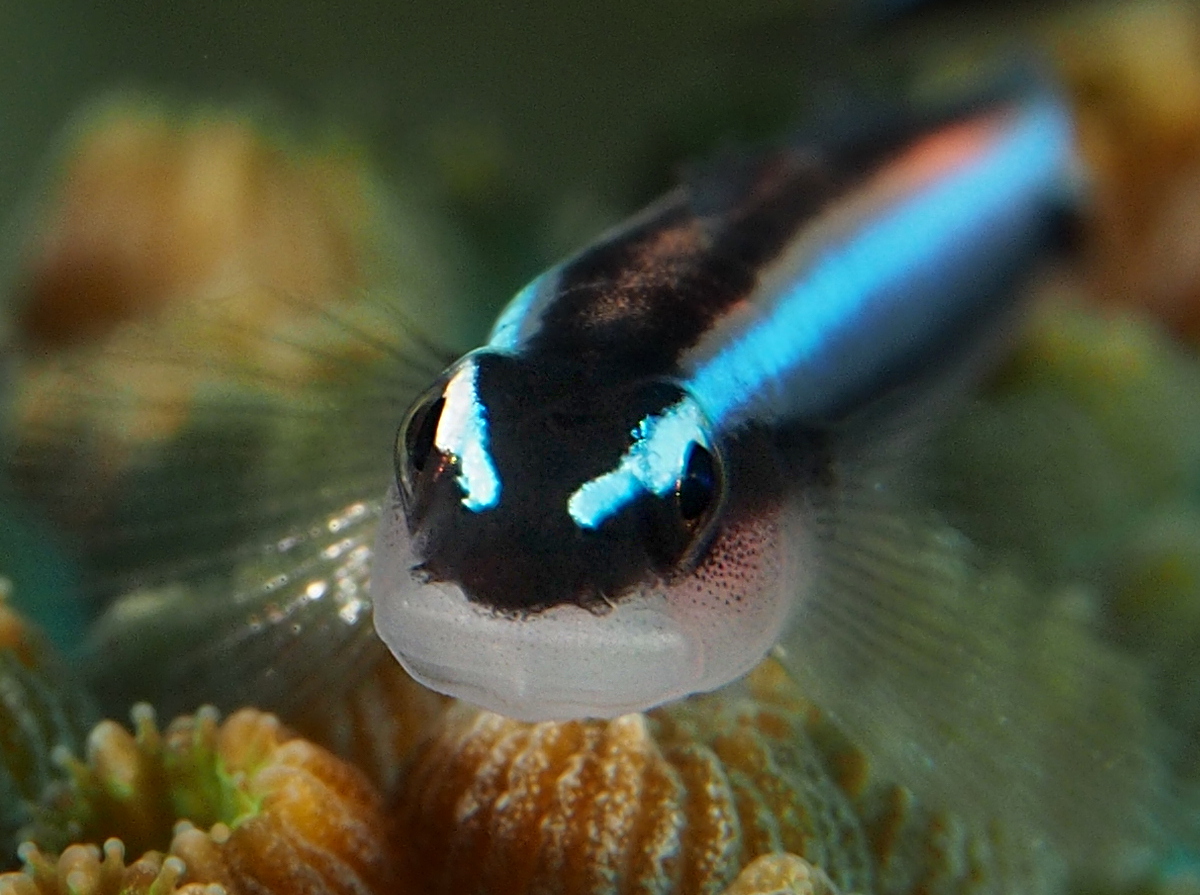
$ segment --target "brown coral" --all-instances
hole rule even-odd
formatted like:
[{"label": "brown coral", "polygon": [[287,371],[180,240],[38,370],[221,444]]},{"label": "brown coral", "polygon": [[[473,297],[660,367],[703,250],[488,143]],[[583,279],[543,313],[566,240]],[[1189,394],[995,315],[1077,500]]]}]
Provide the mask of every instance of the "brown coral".
[{"label": "brown coral", "polygon": [[[12,393],[20,487],[39,500],[59,501],[64,520],[76,525],[120,497],[115,480],[131,469],[144,471],[160,449],[196,450],[178,440],[213,424],[224,436],[226,477],[260,440],[268,403],[332,381],[343,386],[350,370],[377,360],[385,347],[403,352],[413,315],[446,322],[443,256],[430,246],[438,227],[395,202],[357,148],[344,139],[296,141],[258,115],[230,109],[174,107],[137,97],[121,97],[83,115],[70,134],[49,188],[35,198],[36,220],[23,221],[26,237],[12,290],[19,316],[15,330],[18,348],[29,348]],[[67,484],[74,469],[87,469],[86,478]],[[408,313],[396,314],[397,298]]]},{"label": "brown coral", "polygon": [[124,97],[90,112],[75,129],[35,237],[26,248],[25,301],[21,330],[25,337],[47,347],[97,337],[127,318],[147,315],[173,302],[238,294],[245,320],[291,314],[288,297],[338,297],[367,284],[385,263],[378,237],[382,217],[376,189],[360,160],[342,146],[298,152],[252,117],[229,110],[198,110],[181,114],[164,106]]},{"label": "brown coral", "polygon": [[746,691],[700,697],[644,715],[629,715],[609,721],[523,724],[460,706],[450,711],[434,738],[419,751],[396,805],[400,851],[413,887],[429,892],[481,891],[496,895],[611,892],[717,893],[730,884],[741,868],[760,855],[789,851],[820,867],[839,889],[895,893],[988,891],[1004,885],[986,842],[919,808],[898,789],[872,781],[861,758],[795,694],[770,662],[752,678]]},{"label": "brown coral", "polygon": [[[36,842],[54,847],[56,838],[89,841],[117,835],[134,851],[161,848],[185,866],[180,883],[218,884],[230,895],[242,893],[325,893],[329,895],[391,892],[394,880],[379,797],[360,773],[324,750],[287,732],[274,716],[249,709],[237,712],[219,726],[212,710],[175,720],[161,736],[147,708],[136,713],[136,736],[110,722],[102,722],[89,739],[87,763],[72,763],[73,783],[32,832]],[[48,864],[27,859],[26,877],[34,880],[51,878]],[[60,860],[59,884],[64,885]]]},{"label": "brown coral", "polygon": [[1060,18],[1049,31],[1049,42],[1076,106],[1080,148],[1091,178],[1085,255],[1094,293],[1108,301],[1145,306],[1193,339],[1200,337],[1200,259],[1196,211],[1200,204],[1200,14],[1192,3],[1150,2],[1146,3],[1086,5]]}]

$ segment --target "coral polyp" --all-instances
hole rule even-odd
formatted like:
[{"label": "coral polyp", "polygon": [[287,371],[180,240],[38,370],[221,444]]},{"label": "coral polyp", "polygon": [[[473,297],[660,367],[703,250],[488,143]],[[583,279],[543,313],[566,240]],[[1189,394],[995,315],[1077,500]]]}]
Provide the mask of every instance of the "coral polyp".
[{"label": "coral polyp", "polygon": [[[754,858],[789,852],[818,867],[838,890],[888,893],[1000,891],[1013,882],[987,837],[973,836],[946,817],[924,810],[901,790],[873,779],[863,759],[798,695],[773,662],[766,663],[743,688],[694,699],[643,715],[626,715],[610,721],[521,723],[462,706],[450,711],[434,735],[421,749],[395,803],[400,852],[413,888],[432,893],[473,891],[499,895],[552,892],[562,895],[624,891],[683,894],[721,892]],[[1035,873],[1023,882],[1034,892],[1046,878]]]},{"label": "coral polyp", "polygon": [[822,871],[797,856],[787,853],[763,855],[746,866],[723,895],[839,895],[838,891]]},{"label": "coral polyp", "polygon": [[450,700],[423,687],[410,678],[389,654],[380,649],[378,658],[368,674],[342,698],[321,700],[288,718],[289,725],[306,738],[328,749],[363,771],[382,793],[392,793],[401,779],[411,752],[447,708]]},{"label": "coral polyp", "polygon": [[44,854],[30,843],[21,848],[21,856],[25,865],[25,872],[0,875],[0,895],[76,895],[81,892],[90,895],[171,895],[178,892],[186,892],[190,895],[226,895],[220,885],[180,884],[186,868],[180,859],[171,857],[165,858],[158,852],[149,852],[130,864],[125,862],[125,847],[118,839],[110,839],[102,846],[76,844],[67,848],[55,859]]},{"label": "coral polyp", "polygon": [[[136,711],[134,735],[112,722],[101,722],[89,736],[87,761],[67,759],[72,781],[57,792],[28,834],[34,844],[54,851],[65,842],[103,841],[115,836],[131,853],[146,852],[145,860],[162,870],[153,895],[179,884],[219,885],[227,895],[321,893],[352,895],[392,892],[394,876],[380,797],[361,773],[323,749],[293,735],[272,715],[247,708],[221,723],[211,708],[176,720],[162,733],[144,706]],[[31,844],[24,847],[25,872],[1,877],[0,883],[16,895],[33,883],[44,893],[73,891],[70,874],[78,871],[72,861],[55,865]],[[87,878],[108,879],[126,872],[107,847],[102,861],[98,851],[62,852],[81,856]]]}]

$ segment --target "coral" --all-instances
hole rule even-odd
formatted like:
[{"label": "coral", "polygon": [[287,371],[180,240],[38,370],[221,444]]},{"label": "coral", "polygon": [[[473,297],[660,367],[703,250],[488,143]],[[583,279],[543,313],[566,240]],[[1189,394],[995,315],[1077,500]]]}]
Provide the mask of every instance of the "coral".
[{"label": "coral", "polygon": [[20,853],[25,866],[23,871],[0,875],[0,895],[127,895],[170,895],[181,892],[191,895],[227,895],[220,885],[180,884],[186,868],[180,858],[165,858],[157,852],[149,852],[131,864],[125,864],[125,848],[118,839],[109,839],[102,850],[94,845],[72,845],[55,860],[43,854],[31,843],[23,847]]},{"label": "coral", "polygon": [[1026,335],[1000,375],[934,443],[923,462],[939,510],[977,544],[1036,565],[1047,581],[1074,579],[1107,562],[1114,541],[1125,536],[1156,506],[1178,500],[1200,485],[1200,419],[1181,410],[1200,401],[1200,367],[1145,317],[1097,309],[1055,293],[1035,307]]},{"label": "coral", "polygon": [[1195,659],[1200,653],[1200,511],[1194,506],[1169,506],[1147,519],[1119,549],[1106,590],[1106,608],[1113,637],[1147,664],[1156,678],[1153,695],[1161,716],[1173,729],[1184,733],[1176,738],[1172,758],[1175,771],[1194,788],[1200,785],[1200,691],[1195,672]]},{"label": "coral", "polygon": [[296,298],[340,301],[386,276],[395,263],[389,256],[386,206],[378,184],[358,153],[344,140],[311,141],[302,148],[257,115],[230,109],[177,109],[134,96],[118,96],[87,111],[74,125],[26,245],[19,291],[24,300],[19,325],[24,338],[46,347],[102,338],[124,320],[149,317],[171,304],[237,295],[240,321],[269,321],[294,314]]},{"label": "coral", "polygon": [[[439,701],[387,677],[371,627],[364,563],[375,528],[368,500],[381,495],[390,464],[386,449],[407,397],[443,365],[424,341],[421,366],[412,360],[411,318],[439,319],[428,307],[450,291],[439,284],[448,263],[428,245],[438,227],[393,203],[364,157],[343,139],[294,140],[256,115],[232,109],[175,108],[132,96],[90,111],[73,128],[27,238],[18,275],[22,344],[32,348],[16,381],[13,476],[22,494],[44,503],[87,549],[89,566],[112,589],[89,591],[76,628],[106,612],[79,653],[80,665],[106,714],[122,718],[135,701],[149,701],[164,718],[209,702],[229,711],[249,704],[278,713],[357,758],[383,786],[393,785],[399,762],[425,723],[404,721],[405,700],[415,715],[436,709]],[[270,542],[272,549],[246,550],[250,542]]]},{"label": "coral", "polygon": [[394,791],[413,751],[448,707],[451,700],[416,683],[387,652],[380,651],[379,657],[363,680],[341,698],[318,701],[309,709],[288,719],[290,726],[307,739],[330,750],[353,764],[365,773],[380,791],[386,794]]},{"label": "coral", "polygon": [[[149,701],[166,718],[208,702],[228,711],[248,705],[282,713],[313,701],[301,684],[337,702],[370,672],[372,636],[364,559],[374,535],[370,502],[382,493],[390,464],[386,448],[408,396],[442,367],[442,357],[411,331],[413,318],[444,325],[446,261],[430,247],[438,226],[393,201],[361,153],[344,139],[295,140],[257,114],[231,109],[178,108],[133,97],[92,110],[75,125],[25,237],[14,297],[23,303],[19,347],[30,348],[14,381],[11,472],[18,495],[40,503],[86,553],[91,584],[66,636],[87,641],[78,654],[82,671],[107,716],[122,718],[135,701]],[[110,624],[88,625],[104,612]]]},{"label": "coral", "polygon": [[[375,239],[385,218],[370,176],[353,154],[333,148],[302,153],[286,145],[248,115],[201,110],[180,114],[145,102],[123,101],[100,107],[75,127],[50,196],[44,199],[18,274],[19,343],[38,349],[16,389],[15,404],[21,427],[28,432],[82,419],[106,461],[91,468],[94,476],[107,476],[132,446],[175,438],[189,420],[189,405],[213,379],[281,385],[305,380],[320,362],[284,341],[335,305],[345,305],[384,278],[386,250]],[[126,394],[119,425],[112,407],[99,413],[77,400],[90,383],[110,395]],[[161,358],[153,348],[165,340],[188,345],[187,357]],[[69,349],[78,344],[92,350],[82,362]],[[113,361],[97,348],[125,359]]]},{"label": "coral", "polygon": [[421,748],[394,804],[398,822],[398,846],[412,887],[427,892],[485,891],[497,895],[538,892],[575,893],[626,891],[685,893],[719,892],[756,856],[788,851],[821,868],[839,889],[893,893],[990,891],[1004,885],[987,841],[969,836],[946,818],[924,812],[899,790],[873,781],[862,760],[793,690],[777,666],[768,661],[745,686],[643,714],[602,721],[525,724],[461,706],[451,709],[432,739]]},{"label": "coral", "polygon": [[[1043,890],[1042,867],[1014,866],[998,831],[969,831],[885,780],[769,663],[740,688],[607,722],[524,725],[442,700],[415,687],[389,659],[369,660],[365,560],[308,563],[332,550],[369,551],[371,520],[346,523],[338,514],[387,478],[387,457],[363,447],[388,443],[406,395],[426,381],[397,330],[407,324],[372,288],[426,301],[444,296],[438,256],[394,229],[368,169],[341,145],[303,153],[249,116],[120,104],[87,119],[75,134],[21,263],[19,340],[45,353],[29,359],[16,391],[19,482],[102,546],[101,573],[157,566],[175,597],[147,590],[106,618],[153,654],[97,649],[100,663],[138,685],[149,679],[194,706],[191,680],[207,699],[238,706],[255,670],[277,689],[252,692],[255,705],[285,691],[307,704],[285,720],[313,742],[297,739],[270,716],[246,709],[225,721],[204,710],[160,732],[149,712],[137,710],[133,735],[109,721],[93,729],[85,761],[49,759],[81,744],[86,712],[21,624],[0,607],[0,835],[28,824],[23,872],[0,878],[0,895],[386,892],[400,881],[429,892],[805,892],[941,893]],[[1193,733],[1177,761],[1198,768],[1195,665],[1200,526],[1193,509],[1160,506],[1198,493],[1197,373],[1143,322],[1048,304],[1000,382],[946,440],[934,460],[964,491],[945,496],[947,511],[973,539],[1029,561],[1049,580],[1086,578],[1085,597],[1053,601],[1118,629],[1120,645],[1156,664],[1165,716]],[[1095,218],[1085,222],[1089,293],[1150,309],[1184,333],[1200,338],[1200,268],[1195,209],[1200,201],[1200,21],[1191,7],[1162,5],[1091,12],[1088,27],[1059,33],[1056,53],[1078,103],[1082,146],[1096,186]],[[173,636],[149,637],[133,623],[153,597]],[[166,660],[211,633],[220,635],[170,677]],[[216,589],[193,588],[193,570],[216,557]],[[246,611],[219,628],[202,600]],[[64,773],[35,818],[25,805]],[[330,637],[338,611],[350,616],[344,643]],[[275,555],[246,557],[251,541],[280,545]],[[300,505],[317,483],[329,505]],[[421,343],[423,364],[437,366],[437,351]],[[352,600],[326,597],[344,584]],[[324,661],[363,649],[343,665]],[[1096,570],[1113,557],[1121,571]]]},{"label": "coral", "polygon": [[61,778],[61,771],[50,758],[57,748],[76,748],[83,740],[94,716],[89,699],[72,679],[39,632],[17,614],[7,602],[7,582],[0,578],[0,850],[0,870],[8,865],[15,854],[15,836],[19,828],[30,821],[30,805],[52,781]]},{"label": "coral", "polygon": [[[135,711],[135,735],[110,722],[101,722],[89,737],[87,762],[70,761],[71,784],[57,792],[29,834],[39,847],[57,849],[66,841],[82,842],[118,837],[132,851],[163,850],[170,856],[161,866],[166,871],[174,858],[187,868],[178,879],[183,883],[218,884],[228,893],[389,893],[394,880],[385,837],[386,824],[378,795],[361,774],[324,750],[292,735],[271,715],[248,709],[237,712],[219,726],[214,710],[176,719],[161,735],[148,708]],[[46,877],[45,865],[27,862],[26,877]]]},{"label": "coral", "polygon": [[[927,478],[934,486],[939,508],[975,543],[1016,561],[1053,587],[1034,591],[1039,601],[1023,610],[1030,619],[1052,617],[1060,608],[1081,619],[1104,645],[1116,647],[1146,681],[1143,703],[1170,733],[1156,735],[1173,773],[1200,780],[1200,689],[1194,670],[1200,619],[1200,525],[1194,496],[1200,492],[1200,417],[1187,409],[1200,405],[1200,368],[1194,355],[1148,318],[1123,309],[1092,307],[1056,294],[1036,307],[1023,341],[998,377],[935,444],[927,459]],[[1046,641],[1060,655],[1067,646],[1061,630]]]},{"label": "coral", "polygon": [[838,891],[822,871],[795,855],[788,853],[775,853],[757,858],[748,864],[722,895],[839,895]]}]

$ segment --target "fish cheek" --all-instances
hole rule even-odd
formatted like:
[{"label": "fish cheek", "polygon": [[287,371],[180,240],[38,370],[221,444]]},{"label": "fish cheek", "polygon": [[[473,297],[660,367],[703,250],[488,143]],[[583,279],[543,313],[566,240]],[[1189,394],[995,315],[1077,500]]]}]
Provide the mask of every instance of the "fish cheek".
[{"label": "fish cheek", "polygon": [[724,520],[716,529],[712,542],[691,570],[676,576],[664,591],[671,615],[686,630],[701,659],[696,691],[708,691],[734,680],[753,668],[779,640],[797,601],[812,584],[814,556],[811,532],[802,509],[792,502],[782,502],[772,507],[759,507],[756,513]]}]

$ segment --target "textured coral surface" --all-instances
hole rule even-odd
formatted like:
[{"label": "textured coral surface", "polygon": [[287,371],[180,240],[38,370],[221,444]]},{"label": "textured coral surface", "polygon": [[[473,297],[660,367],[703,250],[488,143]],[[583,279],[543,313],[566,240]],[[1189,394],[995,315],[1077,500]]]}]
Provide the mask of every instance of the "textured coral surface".
[{"label": "textured coral surface", "polygon": [[[177,719],[161,734],[145,707],[135,713],[136,733],[132,734],[112,722],[101,722],[89,736],[87,760],[70,764],[72,782],[57,792],[29,835],[40,845],[58,848],[64,840],[101,842],[117,836],[121,846],[106,846],[103,861],[98,850],[66,851],[57,865],[34,848],[24,849],[25,871],[0,878],[0,883],[19,893],[32,880],[43,892],[74,891],[73,872],[108,879],[131,873],[156,893],[175,884],[219,884],[226,893],[340,893],[358,895],[393,891],[394,876],[385,838],[387,826],[378,795],[361,773],[324,750],[289,733],[273,716],[247,708],[219,724],[212,710]],[[148,856],[123,870],[120,865],[125,848]],[[146,869],[152,867],[162,872],[152,880]]]},{"label": "textured coral surface", "polygon": [[947,818],[924,811],[899,789],[872,781],[861,757],[804,702],[772,661],[753,674],[745,689],[694,699],[644,715],[628,715],[609,721],[520,723],[463,706],[451,711],[434,735],[420,750],[395,802],[398,844],[414,889],[429,892],[485,891],[494,895],[545,892],[579,895],[615,891],[716,894],[751,860],[762,855],[789,851],[820,868],[843,891],[950,893],[999,890],[1005,887],[986,840],[969,836]]},{"label": "textured coral surface", "polygon": [[31,844],[26,844],[21,851],[25,872],[0,875],[0,895],[127,895],[164,895],[184,891],[191,895],[226,895],[224,888],[217,884],[180,884],[186,868],[179,858],[165,858],[159,852],[149,852],[131,863],[125,863],[125,848],[118,839],[111,839],[104,843],[103,850],[94,845],[71,845],[55,859],[44,854]]},{"label": "textured coral surface", "polygon": [[797,856],[787,853],[760,856],[748,864],[729,887],[724,891],[724,895],[838,895],[838,891],[822,871]]}]

